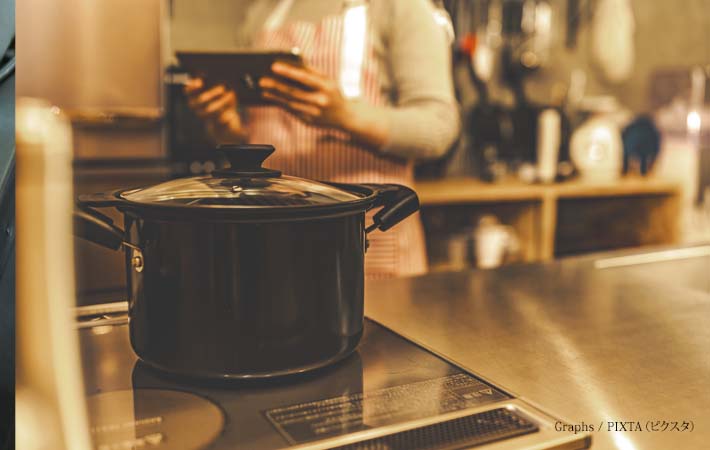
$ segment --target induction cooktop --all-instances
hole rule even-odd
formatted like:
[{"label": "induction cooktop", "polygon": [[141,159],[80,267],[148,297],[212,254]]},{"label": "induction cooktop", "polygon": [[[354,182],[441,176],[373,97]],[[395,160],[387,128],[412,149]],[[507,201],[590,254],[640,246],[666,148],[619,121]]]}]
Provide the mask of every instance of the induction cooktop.
[{"label": "induction cooktop", "polygon": [[175,378],[147,367],[137,359],[130,347],[125,302],[78,308],[78,321],[91,434],[96,450],[109,450],[130,448],[161,449],[327,449],[395,450],[481,448],[489,449],[550,448],[580,449],[590,447],[590,436],[555,432],[555,418],[486,380],[467,372],[366,318],[364,336],[356,352],[338,364],[310,373],[265,381],[250,380],[208,384]]}]

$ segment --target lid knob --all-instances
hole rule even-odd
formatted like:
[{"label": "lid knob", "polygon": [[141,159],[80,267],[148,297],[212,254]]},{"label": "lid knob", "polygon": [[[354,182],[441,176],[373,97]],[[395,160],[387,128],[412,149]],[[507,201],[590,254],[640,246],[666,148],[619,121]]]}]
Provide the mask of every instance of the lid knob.
[{"label": "lid knob", "polygon": [[215,170],[212,174],[218,176],[259,177],[279,177],[282,172],[262,167],[263,162],[276,150],[272,145],[250,144],[226,144],[217,146],[217,150],[225,155],[230,164],[230,168]]}]

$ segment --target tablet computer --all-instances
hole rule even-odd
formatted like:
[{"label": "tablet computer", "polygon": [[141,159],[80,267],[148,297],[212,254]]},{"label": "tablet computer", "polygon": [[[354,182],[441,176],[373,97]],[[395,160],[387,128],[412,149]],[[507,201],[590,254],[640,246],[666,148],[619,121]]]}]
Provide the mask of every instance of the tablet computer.
[{"label": "tablet computer", "polygon": [[304,63],[300,54],[296,51],[260,50],[249,50],[247,51],[219,52],[191,51],[180,51],[176,53],[180,68],[191,76],[203,78],[207,85],[214,85],[223,84],[235,91],[240,104],[249,105],[261,105],[271,103],[262,97],[259,81],[261,77],[268,75],[276,77],[271,70],[272,63],[279,61],[303,68]]}]

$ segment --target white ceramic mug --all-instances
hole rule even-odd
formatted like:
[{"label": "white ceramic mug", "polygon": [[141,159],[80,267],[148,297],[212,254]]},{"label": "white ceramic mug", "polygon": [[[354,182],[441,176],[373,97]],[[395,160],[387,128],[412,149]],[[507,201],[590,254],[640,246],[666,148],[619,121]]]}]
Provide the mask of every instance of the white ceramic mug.
[{"label": "white ceramic mug", "polygon": [[507,254],[517,251],[518,245],[518,240],[513,228],[509,226],[500,224],[494,216],[484,216],[479,222],[478,226],[474,232],[475,251],[477,267],[487,269],[498,267],[502,265]]}]

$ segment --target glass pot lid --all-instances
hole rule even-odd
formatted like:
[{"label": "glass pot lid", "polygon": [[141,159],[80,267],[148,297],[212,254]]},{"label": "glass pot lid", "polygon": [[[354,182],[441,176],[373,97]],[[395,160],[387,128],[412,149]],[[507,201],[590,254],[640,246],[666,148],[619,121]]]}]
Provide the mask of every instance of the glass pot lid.
[{"label": "glass pot lid", "polygon": [[278,171],[262,167],[263,162],[275,149],[270,145],[230,145],[218,147],[226,156],[230,164],[229,168],[216,170],[210,175],[177,179],[152,186],[125,191],[120,194],[123,199],[142,204],[218,208],[270,208],[329,205],[351,202],[363,199],[365,195],[344,190],[330,185],[296,177],[284,176]]}]

